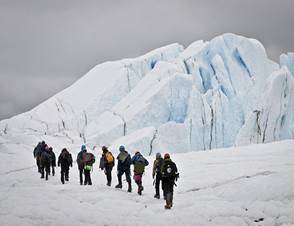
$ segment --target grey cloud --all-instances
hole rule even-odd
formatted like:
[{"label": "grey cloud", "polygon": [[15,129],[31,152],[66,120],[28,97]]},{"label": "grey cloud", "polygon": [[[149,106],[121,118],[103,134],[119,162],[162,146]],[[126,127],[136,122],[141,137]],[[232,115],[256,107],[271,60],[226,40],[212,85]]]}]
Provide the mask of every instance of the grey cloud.
[{"label": "grey cloud", "polygon": [[[235,33],[260,40],[268,50],[268,56],[277,61],[280,53],[294,50],[294,32],[291,28],[294,18],[292,11],[294,4],[293,0],[190,0],[151,0],[145,1],[127,0],[90,0],[86,1],[72,0],[25,0],[0,0],[0,119],[28,110],[45,99],[67,86],[80,77],[97,64],[105,61],[137,56],[158,47],[175,42],[187,45],[196,40],[200,39],[209,40],[215,36],[227,32]],[[26,97],[19,97],[18,88],[14,80],[19,82],[26,91]],[[38,85],[46,83],[46,88],[39,89]],[[9,90],[5,87],[9,82]],[[35,92],[41,93],[36,97]]]}]

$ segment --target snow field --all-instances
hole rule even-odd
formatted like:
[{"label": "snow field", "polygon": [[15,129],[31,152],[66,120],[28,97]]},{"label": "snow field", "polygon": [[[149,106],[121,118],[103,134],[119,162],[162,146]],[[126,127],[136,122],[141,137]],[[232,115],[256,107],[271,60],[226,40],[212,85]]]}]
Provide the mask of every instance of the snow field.
[{"label": "snow field", "polygon": [[[153,156],[147,158],[150,163],[143,178],[144,191],[142,196],[138,196],[136,192],[137,187],[133,181],[133,193],[126,193],[127,182],[123,180],[123,190],[114,189],[117,180],[114,168],[112,188],[107,187],[104,173],[97,168],[101,151],[95,150],[94,152],[97,158],[92,175],[93,186],[80,186],[76,164],[70,170],[70,181],[63,186],[60,181],[60,172],[58,168],[54,177],[50,176],[48,181],[40,180],[32,154],[32,148],[25,145],[7,143],[0,146],[1,161],[0,194],[0,225],[197,225],[201,226],[212,225],[294,225],[294,164],[293,139],[281,142],[224,149],[202,152],[193,152],[171,155],[172,159],[176,162],[180,173],[180,177],[175,188],[174,201],[174,206],[172,210],[164,210],[164,200],[153,199],[154,191],[151,175]],[[79,149],[78,145],[68,146],[75,159]],[[59,150],[55,149],[55,153],[59,156]],[[54,146],[58,146],[58,142]]]}]

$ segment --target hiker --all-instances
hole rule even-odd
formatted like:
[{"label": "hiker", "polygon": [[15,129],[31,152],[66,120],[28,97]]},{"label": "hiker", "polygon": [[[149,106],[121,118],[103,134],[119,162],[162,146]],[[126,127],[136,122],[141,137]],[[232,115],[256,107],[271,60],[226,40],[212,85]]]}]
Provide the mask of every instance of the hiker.
[{"label": "hiker", "polygon": [[40,158],[41,149],[42,145],[42,141],[41,143],[40,141],[34,149],[33,153],[34,157],[36,160],[36,164],[38,168],[38,172],[41,173]]},{"label": "hiker", "polygon": [[69,181],[69,167],[72,167],[73,159],[72,161],[72,156],[68,151],[66,148],[63,148],[59,156],[58,161],[58,167],[61,167],[61,181],[63,185],[66,182],[64,181]]},{"label": "hiker", "polygon": [[145,168],[145,166],[148,166],[149,162],[145,159],[139,151],[138,150],[132,158],[130,163],[134,165],[134,174],[133,178],[135,182],[138,186],[138,194],[141,195],[142,195],[142,190],[143,192],[144,188],[142,185],[142,178]]},{"label": "hiker", "polygon": [[[56,157],[54,151],[53,153],[53,149],[51,146],[49,149],[49,153],[51,157],[51,160],[50,165],[52,168],[52,176],[56,175],[55,174],[56,161]],[[50,176],[50,172],[49,170],[49,174]]]},{"label": "hiker", "polygon": [[84,185],[92,185],[91,176],[91,171],[93,168],[92,169],[94,162],[95,164],[95,158],[94,154],[90,153],[86,151],[86,152],[82,154],[82,160],[84,167],[84,174],[85,176]]},{"label": "hiker", "polygon": [[49,149],[47,144],[46,146],[45,144],[44,149],[41,153],[40,159],[41,173],[41,178],[44,178],[44,173],[45,175],[45,179],[48,180],[48,176],[50,171],[51,155],[49,153]]},{"label": "hiker", "polygon": [[164,160],[161,172],[162,176],[162,180],[164,197],[166,201],[165,209],[170,209],[173,205],[173,189],[175,184],[175,180],[177,180],[179,176],[179,173],[178,173],[176,164],[172,161],[169,154],[167,152],[164,156]]},{"label": "hiker", "polygon": [[80,185],[83,185],[83,175],[84,169],[83,154],[87,152],[86,145],[83,144],[81,147],[81,151],[78,153],[77,158],[77,162],[79,171],[80,181]]},{"label": "hiker", "polygon": [[152,175],[153,179],[155,178],[154,182],[155,184],[155,193],[154,198],[160,199],[160,191],[159,189],[160,185],[160,181],[162,181],[162,177],[161,170],[164,161],[160,153],[157,153],[156,155],[156,159],[154,161],[153,166],[153,170]]},{"label": "hiker", "polygon": [[111,186],[112,176],[112,170],[115,164],[113,155],[112,154],[105,145],[104,147],[103,145],[102,150],[102,157],[100,159],[100,164],[99,168],[104,171],[105,174],[107,179],[107,186]]},{"label": "hiker", "polygon": [[128,190],[126,191],[131,192],[132,190],[131,184],[130,169],[131,161],[131,157],[125,149],[125,147],[124,146],[120,146],[119,149],[120,152],[118,156],[117,157],[118,162],[117,166],[117,170],[118,184],[114,187],[117,188],[122,188],[122,176],[125,172],[126,178],[127,183],[128,181]]}]

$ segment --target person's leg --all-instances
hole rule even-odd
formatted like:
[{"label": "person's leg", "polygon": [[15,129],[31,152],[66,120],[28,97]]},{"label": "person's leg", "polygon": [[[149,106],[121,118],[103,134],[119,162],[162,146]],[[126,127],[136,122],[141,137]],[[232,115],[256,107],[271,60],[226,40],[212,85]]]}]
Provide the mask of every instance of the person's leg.
[{"label": "person's leg", "polygon": [[89,169],[88,176],[88,185],[92,185],[91,176],[91,171]]},{"label": "person's leg", "polygon": [[80,184],[81,186],[83,183],[83,169],[79,168]]},{"label": "person's leg", "polygon": [[130,171],[131,170],[129,170],[125,172],[126,178],[127,183],[128,181],[128,192],[132,192],[131,180]]},{"label": "person's leg", "polygon": [[118,184],[114,187],[118,188],[122,188],[122,178],[123,172],[122,171],[118,171],[117,178],[118,176]]},{"label": "person's leg", "polygon": [[64,173],[65,175],[64,169],[65,168],[61,167],[61,181],[63,185],[64,183]]},{"label": "person's leg", "polygon": [[55,168],[56,167],[52,166],[52,176],[56,175],[55,174]]},{"label": "person's leg", "polygon": [[36,163],[38,168],[38,172],[41,173],[41,170],[40,161],[38,157],[36,159]]},{"label": "person's leg", "polygon": [[109,186],[111,186],[111,178],[112,180],[111,176],[111,172],[112,168],[108,166],[105,168],[106,172],[107,184]]},{"label": "person's leg", "polygon": [[167,188],[166,183],[168,182],[164,179],[162,179],[162,187],[164,198],[165,201],[166,199],[167,191],[166,186]]},{"label": "person's leg", "polygon": [[135,182],[137,183],[138,187],[138,194],[141,195],[142,195],[142,192],[144,188],[143,189],[142,182],[142,174],[138,175],[136,175],[136,181]]},{"label": "person's leg", "polygon": [[69,168],[68,166],[65,170],[65,181],[69,181]]},{"label": "person's leg", "polygon": [[88,181],[89,176],[88,178],[88,172],[89,174],[88,170],[84,170],[85,180],[84,181],[84,185],[87,185],[89,180]]},{"label": "person's leg", "polygon": [[166,204],[165,208],[168,209],[170,209],[172,207],[173,191],[174,182],[172,181],[167,181],[166,185],[165,183],[166,195]]},{"label": "person's leg", "polygon": [[153,197],[158,198],[160,198],[160,190],[159,192],[160,182],[161,178],[159,174],[157,172],[155,180],[155,196]]},{"label": "person's leg", "polygon": [[46,180],[48,180],[48,175],[50,175],[50,165],[46,165],[46,169],[45,167],[46,173]]},{"label": "person's leg", "polygon": [[41,178],[44,178],[44,167],[45,166],[41,165]]}]

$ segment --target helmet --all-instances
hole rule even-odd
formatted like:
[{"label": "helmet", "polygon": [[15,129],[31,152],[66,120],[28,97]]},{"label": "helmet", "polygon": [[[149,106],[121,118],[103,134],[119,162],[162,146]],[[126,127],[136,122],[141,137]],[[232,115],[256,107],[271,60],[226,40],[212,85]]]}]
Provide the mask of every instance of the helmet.
[{"label": "helmet", "polygon": [[161,153],[156,153],[156,159],[162,158],[161,157]]},{"label": "helmet", "polygon": [[81,151],[86,151],[87,149],[85,144],[84,143],[81,147]]},{"label": "helmet", "polygon": [[164,155],[164,159],[170,159],[170,157],[169,153],[167,153]]},{"label": "helmet", "polygon": [[125,148],[122,144],[119,148],[119,151],[125,151]]}]

